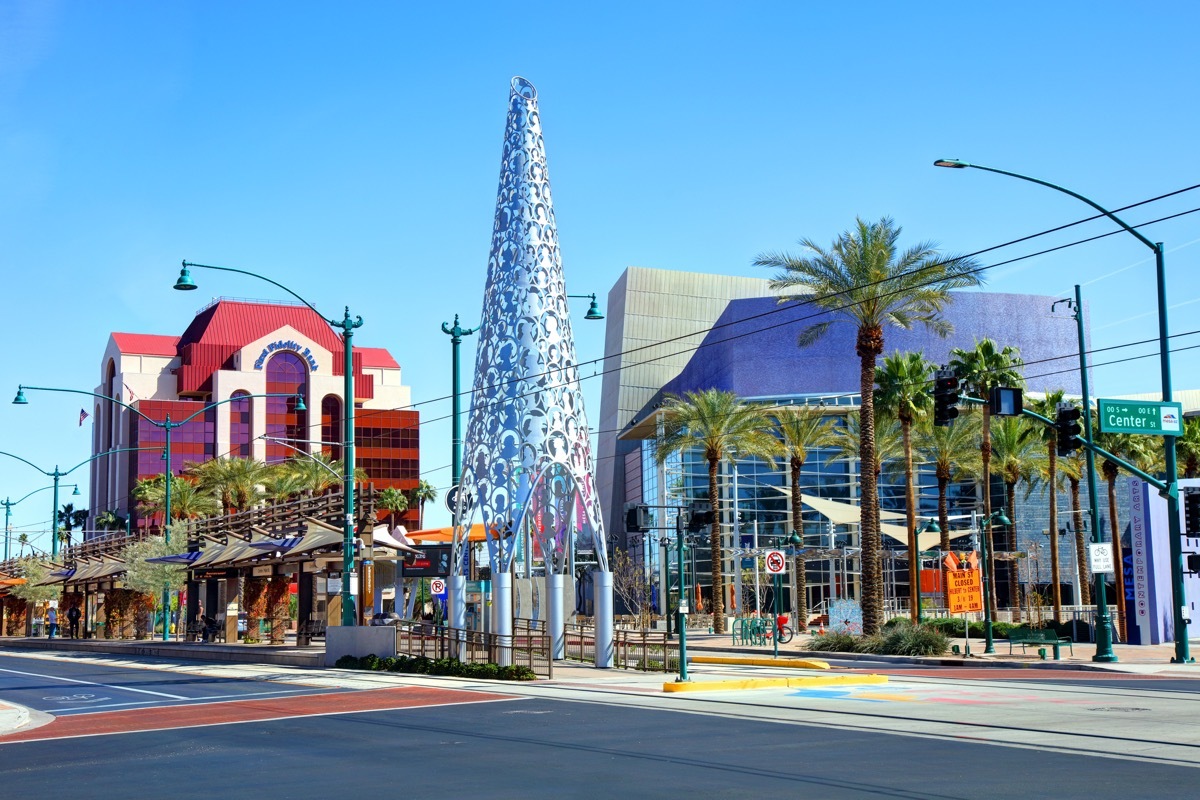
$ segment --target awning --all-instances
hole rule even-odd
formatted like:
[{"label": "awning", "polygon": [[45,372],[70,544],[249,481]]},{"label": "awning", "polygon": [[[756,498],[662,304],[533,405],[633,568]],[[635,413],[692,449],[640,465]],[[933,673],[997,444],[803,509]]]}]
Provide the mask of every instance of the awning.
[{"label": "awning", "polygon": [[289,550],[289,554],[309,552],[320,548],[343,543],[344,539],[344,531],[315,519],[307,519],[305,532],[300,542]]},{"label": "awning", "polygon": [[[881,524],[880,529],[882,534],[907,545],[909,540],[907,526],[888,524]],[[928,531],[918,534],[918,550],[929,550],[938,546],[941,540],[941,533],[937,532]],[[969,535],[973,532],[967,528],[966,530],[957,530],[949,532],[949,538],[953,539]]]},{"label": "awning", "polygon": [[[861,507],[849,503],[816,497],[806,494],[802,494],[802,503],[836,524],[843,525],[861,525]],[[905,514],[901,512],[893,512],[880,509],[879,515],[881,520],[886,519],[905,519]],[[777,487],[771,487],[786,495],[790,495],[790,490]]]},{"label": "awning", "polygon": [[199,559],[205,553],[202,551],[195,551],[150,558],[144,559],[148,563],[183,564],[191,564]]},{"label": "awning", "polygon": [[386,526],[374,528],[373,537],[373,548],[385,548],[395,551],[423,555],[421,551],[408,542],[405,528],[399,525],[396,529],[397,535],[402,538],[395,538]]},{"label": "awning", "polygon": [[[422,530],[408,533],[408,538],[416,544],[423,543],[450,543],[453,539],[454,527],[449,526],[440,528]],[[478,523],[471,526],[469,533],[469,542],[482,542],[486,540],[486,530],[484,524]]]}]

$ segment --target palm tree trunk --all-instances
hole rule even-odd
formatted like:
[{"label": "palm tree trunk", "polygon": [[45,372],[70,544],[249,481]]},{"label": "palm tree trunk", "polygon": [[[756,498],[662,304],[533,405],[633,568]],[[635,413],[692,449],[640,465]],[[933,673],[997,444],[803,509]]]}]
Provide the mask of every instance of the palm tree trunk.
[{"label": "palm tree trunk", "polygon": [[877,477],[874,406],[874,379],[877,354],[882,350],[882,331],[878,328],[860,328],[856,348],[860,358],[860,479],[861,487],[860,512],[861,604],[864,635],[872,635],[880,632],[883,622],[883,596]]},{"label": "palm tree trunk", "polygon": [[949,567],[946,562],[946,557],[951,551],[947,495],[949,480],[949,471],[940,465],[936,469],[936,473],[938,489],[938,515],[941,532],[940,546],[942,557],[942,582],[944,597],[944,606],[949,608]]},{"label": "palm tree trunk", "polygon": [[[794,559],[795,581],[797,597],[796,599],[797,619],[794,626],[798,632],[806,631],[809,615],[807,601],[806,570],[806,558],[802,551],[803,544],[800,551]],[[799,534],[802,530],[800,472],[804,462],[797,458],[791,458],[791,496],[792,504],[791,513],[793,530]]]},{"label": "palm tree trunk", "polygon": [[901,420],[902,438],[905,462],[906,504],[906,520],[908,536],[910,617],[914,624],[918,622],[920,615],[920,576],[919,545],[916,532],[916,500],[913,476],[913,466],[911,436],[911,420]]},{"label": "palm tree trunk", "polygon": [[1119,528],[1117,519],[1116,472],[1115,467],[1110,478],[1107,474],[1110,525],[1115,569],[1115,583],[1117,614],[1117,621],[1120,640],[1126,643],[1126,608],[1123,553],[1120,539]]},{"label": "palm tree trunk", "polygon": [[[1011,482],[1005,481],[1005,493],[1006,497],[1005,508],[1006,514],[1013,523],[1005,533],[1005,547],[1008,552],[1016,552],[1015,519],[1015,481]],[[1021,622],[1021,597],[1018,562],[1014,560],[1008,560],[1006,570],[1012,595],[1012,600],[1011,604],[1015,609],[1014,621]]]},{"label": "palm tree trunk", "polygon": [[1057,492],[1056,478],[1057,474],[1057,453],[1056,444],[1052,442],[1048,446],[1048,472],[1050,493],[1049,504],[1049,528],[1053,616],[1056,623],[1062,623],[1062,606],[1058,535]]},{"label": "palm tree trunk", "polygon": [[710,533],[711,568],[712,584],[712,609],[713,633],[725,633],[724,607],[723,551],[720,530],[720,502],[718,482],[718,458],[709,458],[709,498],[713,515]]},{"label": "palm tree trunk", "polygon": [[1076,561],[1079,582],[1077,603],[1084,605],[1090,605],[1092,601],[1091,594],[1091,577],[1087,560],[1086,539],[1080,505],[1080,481],[1076,479],[1069,479],[1071,488],[1072,516],[1075,539]]},{"label": "palm tree trunk", "polygon": [[[985,519],[989,519],[991,512],[990,477],[991,446],[990,441],[990,409],[986,403],[982,408],[981,443],[980,447],[982,464],[983,496],[983,514]],[[989,606],[993,619],[995,619],[997,610],[996,566],[994,540],[992,533],[993,525],[988,524],[984,533],[986,539],[985,546],[992,557],[987,559],[988,596],[986,600]]]}]

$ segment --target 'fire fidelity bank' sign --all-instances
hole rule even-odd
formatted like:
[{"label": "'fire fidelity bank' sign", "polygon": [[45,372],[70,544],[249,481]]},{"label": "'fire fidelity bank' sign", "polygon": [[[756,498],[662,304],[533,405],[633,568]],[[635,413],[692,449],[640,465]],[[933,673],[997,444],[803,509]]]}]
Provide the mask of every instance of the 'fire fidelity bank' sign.
[{"label": "'fire fidelity bank' sign", "polygon": [[272,353],[284,350],[295,352],[304,358],[312,371],[316,371],[319,367],[310,349],[290,340],[285,341],[281,340],[268,344],[254,363],[254,369],[262,370],[266,360]]}]

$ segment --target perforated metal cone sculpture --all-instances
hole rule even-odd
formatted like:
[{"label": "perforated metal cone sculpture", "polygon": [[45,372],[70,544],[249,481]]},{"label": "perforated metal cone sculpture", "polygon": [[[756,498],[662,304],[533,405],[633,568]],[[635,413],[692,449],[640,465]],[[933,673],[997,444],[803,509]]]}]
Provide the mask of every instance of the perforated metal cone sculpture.
[{"label": "perforated metal cone sculpture", "polygon": [[[468,525],[479,514],[488,532],[488,548],[497,592],[510,585],[514,556],[526,530],[537,540],[546,561],[546,574],[560,577],[569,567],[570,544],[583,542],[596,552],[602,576],[596,580],[596,615],[611,614],[611,603],[600,596],[611,583],[593,471],[594,466],[578,372],[535,87],[520,76],[512,80],[496,210],[478,342],[471,408],[464,448],[464,465],[456,519]],[[555,588],[548,584],[553,628]],[[462,569],[458,544],[453,562]]]}]

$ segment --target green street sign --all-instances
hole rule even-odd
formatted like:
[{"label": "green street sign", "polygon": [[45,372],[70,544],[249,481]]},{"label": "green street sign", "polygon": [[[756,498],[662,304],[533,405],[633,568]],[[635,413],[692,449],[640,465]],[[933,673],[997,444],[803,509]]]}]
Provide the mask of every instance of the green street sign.
[{"label": "green street sign", "polygon": [[1122,433],[1165,436],[1178,436],[1182,434],[1182,405],[1177,402],[1164,402],[1098,399],[1100,431],[1106,433]]}]

